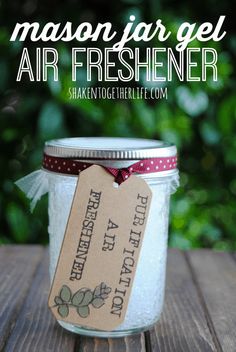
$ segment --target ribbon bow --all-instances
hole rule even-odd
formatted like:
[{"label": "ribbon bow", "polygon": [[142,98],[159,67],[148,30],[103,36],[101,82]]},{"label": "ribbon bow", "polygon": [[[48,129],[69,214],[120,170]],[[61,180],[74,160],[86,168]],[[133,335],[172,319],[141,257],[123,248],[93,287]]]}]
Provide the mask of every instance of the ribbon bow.
[{"label": "ribbon bow", "polygon": [[130,168],[123,168],[119,169],[107,167],[105,169],[115,177],[115,183],[116,181],[119,185],[120,184],[130,177],[132,173],[132,169],[131,171]]}]

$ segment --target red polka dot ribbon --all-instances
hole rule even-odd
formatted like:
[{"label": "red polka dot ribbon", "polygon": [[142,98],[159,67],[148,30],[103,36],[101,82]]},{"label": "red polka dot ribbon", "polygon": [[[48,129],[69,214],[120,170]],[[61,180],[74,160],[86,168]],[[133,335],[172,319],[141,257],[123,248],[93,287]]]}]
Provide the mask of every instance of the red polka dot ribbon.
[{"label": "red polka dot ribbon", "polygon": [[[120,168],[120,169],[108,167],[103,167],[115,177],[115,181],[120,184],[128,178],[132,173],[143,174],[154,173],[158,172],[171,170],[177,168],[177,156],[170,157],[165,157],[145,159],[139,161],[133,164],[126,168]],[[76,160],[76,159],[56,157],[44,154],[43,163],[43,168],[49,171],[59,173],[71,175],[77,175],[81,172],[94,164]]]}]

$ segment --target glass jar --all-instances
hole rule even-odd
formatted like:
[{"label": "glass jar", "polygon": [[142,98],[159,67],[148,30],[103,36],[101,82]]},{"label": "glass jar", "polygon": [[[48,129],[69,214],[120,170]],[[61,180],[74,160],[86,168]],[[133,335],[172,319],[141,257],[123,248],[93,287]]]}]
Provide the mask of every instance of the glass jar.
[{"label": "glass jar", "polygon": [[[66,158],[118,169],[126,168],[138,161],[153,159],[160,163],[155,172],[136,174],[147,182],[152,192],[152,200],[136,271],[125,317],[124,322],[112,331],[102,331],[74,325],[61,321],[57,322],[66,329],[83,335],[103,337],[119,337],[147,330],[159,320],[163,307],[165,283],[166,262],[168,230],[169,198],[178,185],[178,171],[176,167],[176,146],[159,141],[141,139],[121,138],[68,138],[46,142],[44,150],[48,157]],[[78,175],[65,174],[61,172],[55,159],[52,166],[34,176],[35,180],[28,183],[41,183],[34,195],[21,184],[27,184],[27,177],[23,180],[18,181],[18,186],[24,190],[32,198],[36,201],[43,193],[48,192],[49,196],[49,225],[48,229],[50,242],[50,276],[52,281],[55,271],[76,186]],[[165,160],[167,168],[161,167]]]}]

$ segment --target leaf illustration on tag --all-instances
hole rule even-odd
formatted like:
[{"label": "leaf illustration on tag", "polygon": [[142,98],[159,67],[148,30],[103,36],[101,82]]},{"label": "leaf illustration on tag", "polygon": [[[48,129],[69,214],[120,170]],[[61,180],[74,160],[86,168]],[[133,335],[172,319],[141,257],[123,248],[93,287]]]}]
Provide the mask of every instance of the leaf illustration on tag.
[{"label": "leaf illustration on tag", "polygon": [[74,293],[74,296],[70,289],[67,285],[63,285],[60,291],[59,296],[55,296],[54,301],[59,315],[63,318],[67,317],[69,314],[69,307],[73,307],[77,309],[76,310],[79,316],[83,318],[87,318],[90,314],[90,310],[89,305],[91,304],[94,308],[98,309],[102,307],[105,303],[105,299],[108,298],[110,291],[111,293],[111,288],[107,286],[103,281],[102,283],[95,288],[93,292],[90,288],[82,288]]},{"label": "leaf illustration on tag", "polygon": [[54,302],[58,305],[62,304],[63,302],[63,300],[58,296],[57,295],[54,299]]},{"label": "leaf illustration on tag", "polygon": [[99,297],[103,299],[106,299],[111,291],[111,288],[107,286],[106,285],[103,281],[99,286],[96,287],[94,291],[94,295],[95,297]]},{"label": "leaf illustration on tag", "polygon": [[91,290],[87,289],[89,290],[87,290],[84,292],[84,296],[82,302],[81,301],[80,306],[86,306],[90,304],[93,298],[93,294]]},{"label": "leaf illustration on tag", "polygon": [[104,304],[104,300],[101,298],[95,298],[92,303],[93,307],[95,308],[99,308]]},{"label": "leaf illustration on tag", "polygon": [[61,301],[69,302],[71,298],[71,291],[69,287],[65,285],[63,285],[61,290],[60,293],[60,298],[63,300]]},{"label": "leaf illustration on tag", "polygon": [[78,291],[73,295],[72,300],[72,304],[76,306],[79,306],[81,303],[84,297],[84,292],[82,290],[84,289],[82,289]]},{"label": "leaf illustration on tag", "polygon": [[63,318],[67,317],[69,313],[69,309],[67,304],[61,304],[63,305],[59,305],[58,310],[59,315]]},{"label": "leaf illustration on tag", "polygon": [[89,308],[88,306],[84,306],[82,307],[78,307],[77,309],[77,313],[83,318],[89,317],[88,316],[90,312]]}]

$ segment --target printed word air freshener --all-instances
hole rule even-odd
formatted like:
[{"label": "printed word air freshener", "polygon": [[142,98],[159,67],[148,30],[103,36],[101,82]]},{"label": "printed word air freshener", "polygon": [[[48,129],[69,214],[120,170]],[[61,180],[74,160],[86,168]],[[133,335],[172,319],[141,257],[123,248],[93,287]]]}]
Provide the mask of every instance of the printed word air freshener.
[{"label": "printed word air freshener", "polygon": [[124,320],[132,287],[149,210],[152,194],[150,188],[144,180],[133,175],[119,186],[114,185],[114,177],[101,166],[94,165],[85,170],[80,174],[75,193],[59,258],[49,298],[49,306],[56,318],[67,322],[101,330],[111,330],[120,325]]}]

